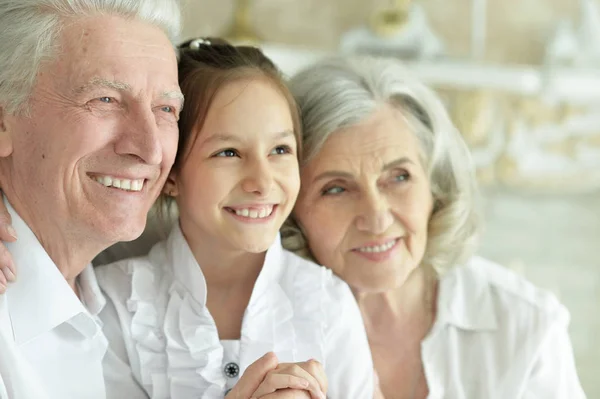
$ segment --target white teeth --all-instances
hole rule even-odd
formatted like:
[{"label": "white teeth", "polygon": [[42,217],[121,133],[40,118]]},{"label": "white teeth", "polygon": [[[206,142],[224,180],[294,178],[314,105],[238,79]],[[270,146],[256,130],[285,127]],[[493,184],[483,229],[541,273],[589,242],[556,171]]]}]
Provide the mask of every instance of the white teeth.
[{"label": "white teeth", "polygon": [[273,206],[267,206],[269,207],[264,207],[259,210],[246,208],[242,209],[236,209],[234,210],[237,215],[254,219],[260,219],[265,218],[271,215],[273,210]]},{"label": "white teeth", "polygon": [[120,189],[127,191],[141,191],[143,187],[144,183],[144,179],[137,179],[133,180],[125,179],[118,179],[113,177],[107,176],[95,176],[94,179],[101,184],[107,187],[112,187]]},{"label": "white teeth", "polygon": [[378,253],[387,251],[395,245],[396,241],[396,239],[385,244],[377,246],[363,247],[358,249],[359,252],[372,253]]},{"label": "white teeth", "polygon": [[131,180],[121,180],[121,188],[126,190],[130,190],[131,188]]},{"label": "white teeth", "polygon": [[131,190],[134,191],[141,191],[143,187],[143,180],[132,180]]}]

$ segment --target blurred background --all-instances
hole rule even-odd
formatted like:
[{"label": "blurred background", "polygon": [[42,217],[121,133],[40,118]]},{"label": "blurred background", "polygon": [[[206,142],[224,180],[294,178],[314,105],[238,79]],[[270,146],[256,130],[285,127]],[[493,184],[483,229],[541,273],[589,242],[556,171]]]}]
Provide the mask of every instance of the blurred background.
[{"label": "blurred background", "polygon": [[538,285],[553,291],[568,308],[572,316],[570,329],[580,378],[589,398],[600,398],[600,204],[600,0],[186,0],[184,4],[184,37],[219,36],[260,46],[289,75],[321,57],[337,52],[394,56],[404,60],[413,73],[439,92],[473,152],[483,193],[486,230],[479,253],[517,271]]}]

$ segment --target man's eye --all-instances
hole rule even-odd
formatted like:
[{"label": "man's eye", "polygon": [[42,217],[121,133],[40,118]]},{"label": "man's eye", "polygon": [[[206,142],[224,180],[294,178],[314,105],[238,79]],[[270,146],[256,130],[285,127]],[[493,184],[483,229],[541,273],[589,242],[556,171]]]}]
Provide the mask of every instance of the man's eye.
[{"label": "man's eye", "polygon": [[109,103],[113,102],[113,99],[110,97],[100,97],[99,100],[100,101],[104,103]]},{"label": "man's eye", "polygon": [[161,106],[161,110],[164,112],[169,113],[174,113],[175,110],[174,107],[170,106],[164,106],[162,108]]}]

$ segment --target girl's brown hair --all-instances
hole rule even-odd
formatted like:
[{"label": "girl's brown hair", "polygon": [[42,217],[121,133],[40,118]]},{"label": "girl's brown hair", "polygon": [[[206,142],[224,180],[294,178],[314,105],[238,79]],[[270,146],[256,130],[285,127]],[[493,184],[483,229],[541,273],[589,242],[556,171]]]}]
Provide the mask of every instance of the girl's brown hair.
[{"label": "girl's brown hair", "polygon": [[185,42],[179,46],[180,57],[178,67],[180,87],[185,97],[185,106],[180,116],[179,123],[179,143],[174,168],[180,168],[187,149],[192,147],[197,137],[193,133],[201,130],[208,111],[218,91],[227,84],[239,80],[258,78],[266,79],[270,83],[283,95],[289,105],[299,157],[301,157],[301,124],[299,111],[294,98],[285,83],[282,74],[270,59],[258,48],[249,46],[234,46],[222,39],[208,38],[191,40]]}]

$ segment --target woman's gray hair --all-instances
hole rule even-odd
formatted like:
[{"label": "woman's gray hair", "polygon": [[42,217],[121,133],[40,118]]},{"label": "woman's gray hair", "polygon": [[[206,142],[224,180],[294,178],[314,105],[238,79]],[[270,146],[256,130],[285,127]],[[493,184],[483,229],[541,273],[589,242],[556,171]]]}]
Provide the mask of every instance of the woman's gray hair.
[{"label": "woman's gray hair", "polygon": [[0,105],[4,106],[4,111],[11,114],[26,110],[26,106],[40,66],[43,61],[51,60],[58,56],[57,38],[65,20],[76,17],[103,14],[118,15],[147,22],[163,30],[175,46],[179,37],[181,26],[181,14],[178,0],[0,0]]},{"label": "woman's gray hair", "polygon": [[[305,164],[318,153],[329,136],[342,128],[355,125],[369,116],[384,104],[390,104],[400,110],[406,121],[419,140],[421,151],[421,160],[430,180],[434,206],[428,229],[429,235],[425,254],[421,264],[431,266],[441,273],[447,269],[464,261],[471,256],[476,243],[480,225],[475,172],[468,147],[452,122],[439,97],[430,89],[413,77],[397,60],[366,57],[343,57],[322,61],[291,78],[290,86],[301,110],[303,125],[303,146],[304,156],[300,163]],[[291,217],[283,227],[282,232],[284,246],[291,251],[315,261],[301,229]]]}]

